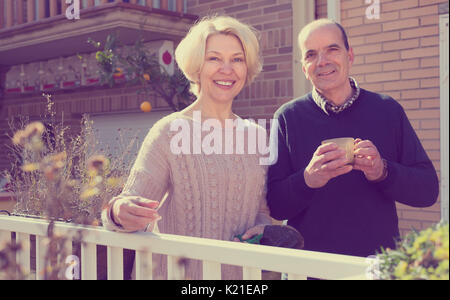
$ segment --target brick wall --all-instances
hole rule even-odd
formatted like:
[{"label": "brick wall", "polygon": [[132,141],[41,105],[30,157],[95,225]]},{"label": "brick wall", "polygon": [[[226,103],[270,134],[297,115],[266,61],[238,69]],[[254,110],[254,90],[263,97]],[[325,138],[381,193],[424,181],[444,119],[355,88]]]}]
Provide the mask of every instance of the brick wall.
[{"label": "brick wall", "polygon": [[[381,0],[380,19],[369,20],[365,14],[367,6],[364,0],[342,0],[341,5],[341,22],[348,32],[351,45],[355,51],[356,59],[352,72],[362,87],[373,91],[390,95],[398,101],[404,108],[414,128],[438,173],[440,169],[440,141],[439,122],[440,114],[439,109],[440,101],[439,78],[439,4],[447,2],[446,0]],[[404,234],[412,228],[420,229],[427,227],[431,224],[440,220],[440,202],[429,208],[417,209],[401,204],[397,204],[401,230]],[[326,1],[320,0],[321,5]]]},{"label": "brick wall", "polygon": [[292,38],[292,20],[293,16],[291,0],[188,0],[188,13],[204,16],[214,14],[225,14],[236,18],[253,26],[261,32],[261,47],[264,63],[264,71],[253,84],[245,88],[233,103],[233,110],[242,117],[250,117],[256,119],[271,119],[276,109],[282,104],[293,98],[293,83],[292,66],[293,54],[292,47],[293,43]]}]

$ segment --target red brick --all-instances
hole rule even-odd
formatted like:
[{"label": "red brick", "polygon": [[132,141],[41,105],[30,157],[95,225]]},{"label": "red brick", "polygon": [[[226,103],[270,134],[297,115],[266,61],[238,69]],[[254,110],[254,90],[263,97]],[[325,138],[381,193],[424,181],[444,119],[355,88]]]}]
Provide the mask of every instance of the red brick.
[{"label": "red brick", "polygon": [[371,24],[369,25],[365,25],[358,27],[353,28],[349,28],[347,31],[349,36],[369,35],[382,32],[382,25],[380,24]]},{"label": "red brick", "polygon": [[420,66],[423,68],[432,67],[438,67],[440,63],[439,58],[440,57],[430,57],[428,58],[423,58],[422,57]]},{"label": "red brick", "polygon": [[419,106],[423,109],[438,108],[439,110],[440,106],[440,99],[423,99],[425,100],[421,100],[421,106]]},{"label": "red brick", "polygon": [[439,36],[431,36],[429,37],[424,37],[420,39],[420,45],[421,47],[434,46],[438,46],[439,44]]},{"label": "red brick", "polygon": [[423,69],[402,71],[402,79],[410,79],[423,78],[427,78],[439,76],[439,68],[421,68]]},{"label": "red brick", "polygon": [[431,15],[437,15],[438,13],[438,8],[437,4],[432,6],[422,7],[409,9],[405,9],[400,11],[400,16],[402,19],[407,18],[422,16]]},{"label": "red brick", "polygon": [[431,25],[435,25],[439,24],[439,18],[434,15],[430,15],[432,16],[428,16],[420,17],[420,25],[423,26]]},{"label": "red brick", "polygon": [[419,20],[415,18],[410,19],[396,21],[383,23],[383,32],[397,30],[402,29],[406,29],[415,27],[419,26]]},{"label": "red brick", "polygon": [[418,136],[421,140],[430,139],[439,139],[440,137],[440,135],[439,130],[417,130],[416,132]]},{"label": "red brick", "polygon": [[354,65],[351,69],[351,74],[367,74],[374,73],[382,71],[382,65],[380,64],[363,64],[361,65]]},{"label": "red brick", "polygon": [[445,3],[449,1],[445,0],[420,0],[420,6],[425,6],[435,4],[441,3]]},{"label": "red brick", "polygon": [[439,47],[426,47],[424,48],[420,48],[408,50],[403,50],[401,53],[401,57],[402,59],[419,58],[435,56],[439,56]]},{"label": "red brick", "polygon": [[404,9],[415,7],[417,7],[419,3],[418,0],[395,0],[395,1],[384,3],[382,3],[381,8],[381,13],[391,11],[400,11]]},{"label": "red brick", "polygon": [[440,128],[440,121],[438,120],[422,120],[421,123],[420,128],[425,129],[433,129]]},{"label": "red brick", "polygon": [[431,109],[429,110],[414,110],[406,111],[406,113],[409,119],[436,119],[440,118],[440,111],[435,109]]},{"label": "red brick", "polygon": [[402,30],[401,33],[401,39],[407,39],[411,38],[428,36],[433,35],[438,35],[439,33],[439,29],[435,26],[428,26],[424,27],[420,27],[411,29]]},{"label": "red brick", "polygon": [[419,67],[420,63],[419,64],[419,59],[412,59],[408,60],[400,60],[395,62],[383,63],[383,70],[385,71],[404,70],[415,69]]},{"label": "red brick", "polygon": [[403,90],[416,89],[420,87],[420,81],[418,80],[399,80],[401,81],[396,81],[388,82],[383,84],[384,90],[387,91]]},{"label": "red brick", "polygon": [[424,88],[428,88],[433,87],[438,88],[440,85],[440,79],[438,77],[434,78],[422,79],[420,82],[420,87]]},{"label": "red brick", "polygon": [[434,98],[439,97],[439,93],[440,93],[439,89],[419,89],[415,90],[406,90],[402,92],[402,99],[421,99]]},{"label": "red brick", "polygon": [[415,48],[419,46],[419,39],[411,39],[407,40],[403,40],[391,42],[387,42],[383,43],[383,50],[386,51],[399,50],[406,49]]},{"label": "red brick", "polygon": [[382,48],[382,45],[380,44],[373,44],[369,45],[355,46],[353,47],[355,55],[371,54],[374,53],[381,52]]},{"label": "red brick", "polygon": [[395,41],[400,39],[400,32],[394,31],[390,32],[385,32],[377,34],[372,34],[368,36],[365,37],[367,43],[373,43],[389,41]]},{"label": "red brick", "polygon": [[397,51],[393,51],[395,52],[386,52],[378,54],[366,55],[365,59],[366,63],[386,62],[389,61],[397,61],[400,57],[400,53]]}]

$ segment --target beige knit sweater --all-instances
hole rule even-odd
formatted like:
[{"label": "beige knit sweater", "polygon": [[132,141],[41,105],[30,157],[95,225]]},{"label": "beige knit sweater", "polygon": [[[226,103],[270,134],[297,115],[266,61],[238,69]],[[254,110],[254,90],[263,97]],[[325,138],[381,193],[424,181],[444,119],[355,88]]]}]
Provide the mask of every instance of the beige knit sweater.
[{"label": "beige knit sweater", "polygon": [[[143,143],[122,193],[110,201],[110,208],[112,202],[124,196],[139,196],[158,201],[167,197],[159,212],[162,217],[156,229],[163,233],[231,241],[235,235],[243,233],[255,225],[272,223],[265,200],[265,185],[267,168],[259,163],[260,154],[249,154],[248,142],[250,139],[248,133],[252,130],[265,130],[253,123],[245,120],[244,127],[221,128],[223,140],[221,153],[225,153],[225,142],[231,141],[225,139],[225,134],[243,135],[245,139],[244,154],[238,154],[237,141],[233,142],[233,154],[205,154],[202,150],[201,154],[173,154],[174,138],[180,138],[180,128],[175,127],[171,131],[171,124],[175,120],[181,120],[190,127],[189,137],[184,134],[184,138],[190,138],[190,153],[196,153],[194,143],[200,141],[193,138],[194,126],[201,126],[196,120],[177,112],[158,121],[150,130]],[[201,279],[202,273],[201,263],[190,261],[186,267],[186,277],[194,279]],[[234,267],[222,266],[222,279],[241,279],[241,271]],[[154,256],[154,264],[160,265],[154,272],[154,278],[164,279],[166,275],[164,258]],[[124,231],[112,222],[109,212],[104,211],[103,216],[104,226],[111,230]],[[206,138],[213,131],[201,131],[201,141],[207,144],[211,141]]]}]

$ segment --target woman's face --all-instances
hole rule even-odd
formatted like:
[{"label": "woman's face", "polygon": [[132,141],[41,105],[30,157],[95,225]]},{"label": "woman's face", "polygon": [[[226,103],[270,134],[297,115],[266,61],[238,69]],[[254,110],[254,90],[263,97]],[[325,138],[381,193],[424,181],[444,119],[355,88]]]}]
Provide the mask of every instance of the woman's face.
[{"label": "woman's face", "polygon": [[199,98],[203,98],[217,102],[231,102],[240,92],[246,83],[247,73],[247,66],[244,51],[238,38],[233,35],[217,34],[211,36],[207,39],[204,62],[200,74],[200,93]]}]

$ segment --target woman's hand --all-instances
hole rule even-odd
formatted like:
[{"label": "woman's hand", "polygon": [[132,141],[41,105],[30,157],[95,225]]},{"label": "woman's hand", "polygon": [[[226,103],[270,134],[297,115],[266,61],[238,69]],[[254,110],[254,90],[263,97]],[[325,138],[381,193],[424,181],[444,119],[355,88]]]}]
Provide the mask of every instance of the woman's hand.
[{"label": "woman's hand", "polygon": [[[161,216],[156,212],[160,202],[136,196],[126,196],[115,201],[112,207],[111,216],[114,222],[122,226],[125,230],[136,231],[151,231],[155,222],[161,219]],[[151,228],[148,228],[150,224]]]},{"label": "woman's hand", "polygon": [[[247,240],[257,235],[263,234],[264,230],[264,229],[266,225],[257,225],[247,230],[242,236],[242,240]],[[240,241],[236,236],[233,240],[238,242]]]}]

